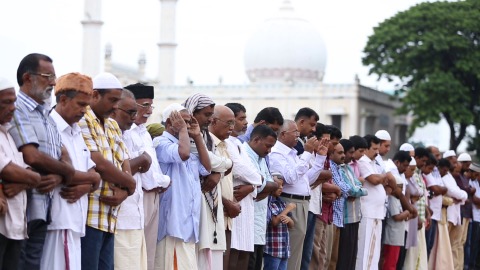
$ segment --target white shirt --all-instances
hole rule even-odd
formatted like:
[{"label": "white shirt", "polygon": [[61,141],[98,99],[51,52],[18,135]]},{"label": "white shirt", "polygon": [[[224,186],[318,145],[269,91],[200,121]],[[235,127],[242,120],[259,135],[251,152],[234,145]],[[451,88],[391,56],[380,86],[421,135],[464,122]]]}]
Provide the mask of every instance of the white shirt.
[{"label": "white shirt", "polygon": [[[315,157],[310,153],[306,151],[299,156],[297,156],[297,151],[293,148],[287,146],[278,140],[273,147],[269,155],[270,169],[272,173],[276,172],[281,173],[285,180],[283,187],[283,193],[305,196],[309,196],[311,190],[310,185],[315,182],[323,169],[326,156],[317,155]],[[310,160],[314,158],[313,166],[310,167]]]},{"label": "white shirt", "polygon": [[156,153],[151,137],[146,128],[144,124],[139,125],[133,124],[130,130],[132,139],[138,141],[138,145],[151,157],[152,163],[148,171],[144,173],[137,173],[140,177],[143,189],[147,190],[151,190],[158,187],[168,187],[170,183],[170,178],[168,175],[164,175],[159,165]]},{"label": "white shirt", "polygon": [[[27,239],[27,223],[26,216],[27,198],[26,191],[24,190],[12,198],[7,198],[8,212],[4,215],[0,215],[0,234],[10,239],[19,240]],[[26,169],[27,166],[24,162],[22,153],[18,151],[15,143],[11,135],[7,132],[11,125],[7,123],[0,126],[0,173],[10,162]]]},{"label": "white shirt", "polygon": [[[309,212],[311,212],[316,215],[321,215],[322,203],[322,194],[321,190],[322,188],[322,184],[321,184],[316,187],[310,191],[311,199],[310,197],[309,208]],[[311,166],[313,166],[313,162],[315,162],[315,159],[310,159]]]},{"label": "white shirt", "polygon": [[[363,185],[368,191],[368,195],[361,197],[361,205],[362,217],[378,219],[384,219],[386,213],[386,209],[385,204],[387,197],[385,190],[382,184],[373,185],[368,181],[366,180]],[[372,160],[365,155],[358,160],[358,164],[361,177],[366,178],[373,174],[381,174],[381,170],[380,166],[377,166],[375,160]]]},{"label": "white shirt", "polygon": [[[88,197],[87,193],[74,203],[69,203],[60,196],[59,192],[61,191],[62,185],[59,185],[54,189],[52,201],[51,215],[52,221],[48,226],[48,230],[58,230],[69,229],[82,235],[83,237],[85,234],[85,228],[88,206]],[[71,126],[53,109],[50,115],[55,122],[62,139],[62,143],[66,148],[72,161],[73,168],[78,171],[86,172],[95,166],[95,163],[91,160],[91,156],[83,138],[80,128],[76,122]]]},{"label": "white shirt", "polygon": [[385,162],[384,163],[385,167],[384,168],[385,172],[390,172],[394,175],[396,175],[400,177],[403,181],[402,192],[404,196],[406,192],[406,187],[408,184],[408,182],[405,177],[404,173],[400,174],[397,167],[393,161],[394,160],[389,159]]},{"label": "white shirt", "polygon": [[[142,178],[141,173],[137,172],[133,177],[136,182],[136,188],[134,193],[126,198],[122,203],[117,218],[117,230],[138,230],[144,228],[144,216],[143,199]],[[122,136],[129,153],[130,159],[133,159],[139,156],[146,151],[143,141],[136,132],[132,132],[131,129],[123,132]],[[152,163],[154,161],[152,157]]]},{"label": "white shirt", "polygon": [[[254,226],[251,226],[254,219],[254,200],[257,193],[256,187],[253,192],[249,194],[239,202],[242,210],[238,216],[232,220],[231,241],[231,248],[249,252],[254,252]],[[248,184],[256,186],[262,185],[262,177],[256,169],[246,152],[243,148],[241,141],[235,137],[230,136],[227,140],[225,140],[230,158],[233,163],[232,173],[233,177],[233,186],[243,185]]]},{"label": "white shirt", "polygon": [[459,188],[455,180],[451,174],[447,173],[446,175],[441,178],[445,186],[448,190],[446,195],[450,197],[462,201],[459,203],[455,203],[450,206],[448,206],[447,211],[447,220],[455,226],[461,224],[461,218],[460,205],[464,204],[468,197],[467,193]]},{"label": "white shirt", "polygon": [[[439,221],[441,220],[441,214],[443,195],[436,195],[438,196],[433,196],[429,201],[429,206],[433,212],[431,218],[431,219]],[[442,179],[436,177],[431,173],[427,175],[424,175],[426,180],[426,187],[428,188],[432,186],[444,186],[443,183]]]},{"label": "white shirt", "polygon": [[[480,222],[480,207],[472,203],[473,220],[476,222]],[[474,196],[480,198],[480,185],[478,181],[476,180],[470,180],[470,186],[475,188],[476,190]]]}]

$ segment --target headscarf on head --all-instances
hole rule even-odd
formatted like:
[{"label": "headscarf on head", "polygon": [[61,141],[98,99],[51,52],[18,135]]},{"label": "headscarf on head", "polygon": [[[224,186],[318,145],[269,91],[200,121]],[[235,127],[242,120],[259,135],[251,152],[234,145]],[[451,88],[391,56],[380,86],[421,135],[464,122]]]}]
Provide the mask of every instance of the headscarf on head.
[{"label": "headscarf on head", "polygon": [[197,93],[196,93],[187,98],[183,104],[182,102],[182,106],[183,106],[188,110],[191,115],[194,111],[203,109],[204,108],[209,106],[216,105],[215,104],[211,98],[203,94]]},{"label": "headscarf on head", "polygon": [[[215,105],[215,104],[211,98],[203,94],[197,93],[196,93],[187,98],[183,104],[182,102],[182,106],[183,106],[187,109],[189,113],[193,115],[194,112],[202,109],[209,106]],[[213,141],[208,131],[207,132],[203,132],[204,139],[208,150],[212,152],[213,146]]]},{"label": "headscarf on head", "polygon": [[153,123],[146,126],[147,130],[153,139],[154,138],[162,135],[165,129],[165,128],[162,124],[158,123]]}]

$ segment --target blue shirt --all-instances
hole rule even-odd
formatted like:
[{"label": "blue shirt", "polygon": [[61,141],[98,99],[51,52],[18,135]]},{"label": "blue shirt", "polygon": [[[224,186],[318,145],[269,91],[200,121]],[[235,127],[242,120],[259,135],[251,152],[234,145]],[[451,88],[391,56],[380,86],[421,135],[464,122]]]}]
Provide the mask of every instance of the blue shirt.
[{"label": "blue shirt", "polygon": [[[288,258],[290,255],[289,234],[288,225],[281,222],[276,226],[273,226],[271,219],[271,217],[280,215],[284,211],[286,207],[286,203],[279,197],[275,197],[269,196],[268,211],[268,226],[266,234],[266,243],[264,253],[268,254],[273,257],[282,258]],[[290,217],[293,215],[289,212],[287,215]]]},{"label": "blue shirt", "polygon": [[240,135],[237,137],[242,143],[247,142],[250,140],[250,136],[254,128],[253,124],[251,124],[247,126],[247,129],[245,133],[246,134]]},{"label": "blue shirt", "polygon": [[166,131],[158,138],[158,145],[156,148],[157,159],[163,172],[171,178],[171,185],[163,194],[160,199],[158,240],[160,241],[167,236],[178,238],[185,242],[196,243],[199,241],[199,225],[202,194],[200,184],[199,174],[206,175],[210,173],[201,165],[197,156],[192,154],[188,160],[183,162],[178,152],[178,139]]},{"label": "blue shirt", "polygon": [[341,196],[333,201],[333,224],[337,227],[343,227],[344,223],[344,216],[343,214],[345,201],[349,195],[350,187],[344,180],[341,172],[340,171],[340,167],[334,162],[330,159],[330,166],[332,174],[332,178],[335,185],[339,187],[341,191]]},{"label": "blue shirt", "polygon": [[[17,97],[16,108],[9,132],[18,148],[30,144],[36,146],[40,152],[50,156],[54,159],[59,160],[61,156],[61,137],[53,120],[49,115],[47,110],[41,105],[23,92],[19,91]],[[49,222],[49,209],[51,205],[51,200],[52,192],[47,195],[39,193],[36,189],[32,189],[28,194],[27,205],[27,217],[28,221],[35,220],[43,220]],[[38,170],[39,168],[33,168]]]}]

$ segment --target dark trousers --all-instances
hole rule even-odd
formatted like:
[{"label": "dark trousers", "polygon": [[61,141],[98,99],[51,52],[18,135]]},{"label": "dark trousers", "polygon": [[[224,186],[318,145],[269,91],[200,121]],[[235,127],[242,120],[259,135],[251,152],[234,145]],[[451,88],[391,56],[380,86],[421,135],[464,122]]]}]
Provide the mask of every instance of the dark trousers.
[{"label": "dark trousers", "polygon": [[86,226],[86,231],[85,236],[81,238],[81,255],[82,253],[81,263],[82,269],[95,270],[99,269],[102,270],[114,270],[114,234],[98,230],[89,226]]},{"label": "dark trousers", "polygon": [[254,248],[254,252],[249,254],[251,255],[250,256],[248,266],[248,270],[262,270],[263,257],[263,253],[264,245],[255,245]]},{"label": "dark trousers", "polygon": [[339,252],[336,267],[337,270],[355,270],[356,259],[358,250],[358,236],[359,222],[355,222],[357,223],[344,224],[344,228],[340,228],[340,234],[338,250]]},{"label": "dark trousers", "polygon": [[247,270],[249,262],[250,256],[252,252],[243,251],[230,248],[231,246],[231,231],[227,230],[224,232],[226,233],[226,237],[227,249],[224,253],[224,269],[233,270]]},{"label": "dark trousers", "polygon": [[468,264],[469,264],[469,269],[473,270],[474,269],[480,269],[480,244],[479,246],[480,240],[480,222],[476,222],[474,221],[471,223],[472,225],[471,244],[470,247],[470,256]]},{"label": "dark trousers", "polygon": [[308,213],[307,222],[306,233],[303,245],[302,259],[301,264],[301,270],[308,270],[312,255],[313,249],[313,245],[315,234],[316,216],[315,214],[309,211]]},{"label": "dark trousers", "polygon": [[20,256],[22,247],[23,240],[13,240],[6,237],[0,234],[0,266],[2,270],[15,270],[19,269]]},{"label": "dark trousers", "polygon": [[43,253],[43,249],[47,231],[47,223],[42,220],[33,220],[27,223],[27,233],[29,238],[23,241],[21,251],[19,269],[31,270],[35,270],[40,269],[41,258]]},{"label": "dark trousers", "polygon": [[427,230],[425,230],[426,241],[427,251],[427,256],[429,257],[431,250],[433,247],[436,235],[437,227],[437,221],[432,219],[431,220],[431,225],[429,229]]}]

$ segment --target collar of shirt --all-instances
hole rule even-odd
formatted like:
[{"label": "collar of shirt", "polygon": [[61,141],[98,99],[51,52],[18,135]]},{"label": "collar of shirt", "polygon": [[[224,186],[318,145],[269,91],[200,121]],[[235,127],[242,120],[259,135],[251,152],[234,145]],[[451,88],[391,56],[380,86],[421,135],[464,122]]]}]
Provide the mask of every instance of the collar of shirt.
[{"label": "collar of shirt", "polygon": [[245,142],[244,144],[246,145],[246,149],[250,156],[254,157],[257,161],[259,164],[262,159],[250,146],[249,144]]},{"label": "collar of shirt", "polygon": [[361,161],[367,162],[373,165],[375,165],[376,161],[375,159],[373,160],[371,160],[368,156],[364,155],[358,160]]},{"label": "collar of shirt", "polygon": [[75,135],[81,132],[81,129],[76,122],[71,127],[64,119],[56,110],[52,110],[52,111],[50,114],[50,115],[55,122],[59,130],[59,131],[64,132],[64,131],[72,135]]},{"label": "collar of shirt", "polygon": [[0,125],[0,131],[4,132],[2,133],[7,133],[8,131],[12,126],[10,123],[6,123],[2,125]]},{"label": "collar of shirt", "polygon": [[217,148],[223,141],[222,141],[212,133],[210,131],[210,135],[212,139],[213,143]]},{"label": "collar of shirt", "polygon": [[171,134],[167,131],[164,131],[162,135],[163,136],[175,143],[178,143],[178,139]]},{"label": "collar of shirt", "polygon": [[19,91],[17,95],[18,100],[25,104],[25,105],[30,112],[34,111],[37,108],[39,108],[39,112],[40,111],[45,114],[45,110],[43,106],[38,103],[37,102],[22,91]]},{"label": "collar of shirt", "polygon": [[284,155],[289,155],[291,154],[296,156],[297,154],[297,150],[293,148],[291,148],[287,146],[281,142],[277,140],[277,141],[274,146],[273,146],[271,151],[273,152],[277,152]]}]

